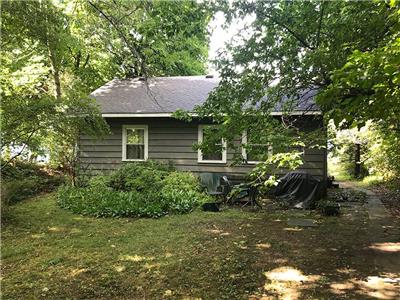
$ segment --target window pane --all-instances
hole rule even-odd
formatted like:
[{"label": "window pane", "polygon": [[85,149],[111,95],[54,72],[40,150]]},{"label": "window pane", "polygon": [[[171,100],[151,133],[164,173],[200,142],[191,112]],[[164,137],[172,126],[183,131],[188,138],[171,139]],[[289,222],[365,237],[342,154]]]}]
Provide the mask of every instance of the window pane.
[{"label": "window pane", "polygon": [[144,159],[144,145],[126,145],[126,158],[129,159]]},{"label": "window pane", "polygon": [[[216,144],[218,150],[214,151],[207,152],[203,152],[202,158],[204,159],[202,160],[212,160],[221,161],[222,159],[222,154],[223,150],[222,145],[222,140],[221,142]],[[208,138],[213,135],[213,133],[217,131],[217,129],[215,128],[211,128],[211,130],[203,131],[203,142],[207,141]]]},{"label": "window pane", "polygon": [[206,154],[208,153],[203,154],[203,160],[222,160],[222,151],[218,153],[212,153]]},{"label": "window pane", "polygon": [[139,144],[143,145],[144,143],[144,129],[127,129],[127,144]]}]

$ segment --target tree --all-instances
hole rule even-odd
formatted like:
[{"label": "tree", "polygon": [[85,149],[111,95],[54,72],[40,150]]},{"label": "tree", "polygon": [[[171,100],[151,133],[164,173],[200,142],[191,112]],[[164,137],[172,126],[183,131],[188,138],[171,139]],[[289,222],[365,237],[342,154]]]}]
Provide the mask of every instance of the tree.
[{"label": "tree", "polygon": [[44,141],[49,142],[50,137],[52,143],[61,140],[69,146],[64,148],[64,152],[70,152],[69,148],[76,140],[77,132],[83,132],[93,135],[107,132],[107,125],[101,117],[94,101],[88,98],[83,89],[80,81],[69,74],[68,53],[68,45],[75,41],[66,24],[68,20],[61,10],[48,1],[40,2],[3,2],[2,7],[1,88],[2,105],[1,110],[1,150],[12,149],[12,153],[3,166],[28,151],[35,152],[49,150]]},{"label": "tree", "polygon": [[107,2],[94,0],[88,1],[77,0],[59,1],[5,1],[1,3],[2,20],[1,27],[2,34],[0,59],[2,67],[0,71],[2,105],[1,110],[1,146],[2,154],[11,153],[6,161],[13,160],[27,152],[50,153],[52,162],[70,169],[67,165],[72,161],[75,153],[74,148],[79,133],[100,136],[107,132],[107,125],[101,116],[97,106],[87,95],[96,88],[115,77],[171,75],[194,75],[204,72],[204,65],[207,55],[207,24],[210,14],[206,5],[191,1],[170,2],[166,1],[128,1],[118,0]]},{"label": "tree", "polygon": [[[224,3],[216,8],[223,11],[229,23],[238,19],[249,18],[253,20],[247,28],[243,28],[229,45],[226,53],[221,53],[215,63],[222,77],[220,85],[209,98],[204,106],[198,109],[200,116],[210,116],[221,124],[221,135],[229,139],[240,134],[243,129],[252,126],[261,135],[274,137],[274,131],[284,132],[284,128],[291,128],[292,137],[296,119],[285,117],[282,126],[273,126],[273,131],[263,129],[266,123],[271,124],[275,122],[270,113],[282,99],[286,99],[286,112],[290,112],[297,101],[301,101],[301,95],[308,91],[314,95],[324,112],[338,123],[344,118],[348,119],[347,126],[365,122],[371,118],[375,120],[386,119],[383,112],[387,106],[390,111],[390,120],[398,121],[398,102],[396,81],[387,86],[389,94],[382,98],[385,91],[378,92],[380,112],[365,107],[369,100],[364,93],[354,89],[358,94],[351,97],[332,88],[343,82],[342,72],[348,72],[348,77],[354,79],[350,84],[359,85],[363,76],[355,76],[353,68],[360,71],[363,67],[359,56],[363,53],[377,58],[390,49],[394,52],[384,59],[380,59],[380,69],[390,73],[393,79],[398,76],[397,50],[398,18],[397,8],[385,2],[359,1],[312,1],[308,2],[290,1],[238,1]],[[388,83],[388,78],[382,78],[380,72],[370,76]],[[358,60],[358,66],[352,68],[350,63]],[[255,124],[249,116],[256,116],[257,120]],[[385,44],[394,42],[393,47]],[[379,84],[376,89],[383,88]],[[355,115],[351,120],[349,115]]]},{"label": "tree", "polygon": [[371,120],[392,128],[400,129],[400,91],[399,87],[400,79],[400,25],[399,18],[400,10],[393,3],[390,8],[388,7],[385,15],[386,25],[384,34],[380,40],[376,42],[376,47],[369,47],[365,49],[355,49],[346,59],[343,65],[331,72],[331,81],[321,95],[320,102],[336,121],[337,125],[344,120],[349,124],[353,126],[357,126],[364,125],[366,121]]},{"label": "tree", "polygon": [[129,1],[125,0],[105,1],[92,0],[87,2],[88,7],[86,7],[88,14],[97,18],[96,31],[103,42],[106,49],[114,54],[114,59],[119,66],[119,73],[123,76],[143,76],[147,77],[154,76],[196,75],[205,73],[205,65],[207,57],[208,43],[208,37],[207,26],[211,13],[206,4],[200,4],[195,1]]}]

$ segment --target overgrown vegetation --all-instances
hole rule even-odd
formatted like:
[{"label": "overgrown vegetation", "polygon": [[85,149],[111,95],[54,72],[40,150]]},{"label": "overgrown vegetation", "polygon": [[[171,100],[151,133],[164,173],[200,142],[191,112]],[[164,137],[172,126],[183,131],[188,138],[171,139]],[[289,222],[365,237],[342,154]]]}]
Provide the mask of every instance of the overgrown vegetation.
[{"label": "overgrown vegetation", "polygon": [[100,217],[159,217],[168,214],[188,213],[200,204],[208,200],[208,196],[201,192],[198,178],[188,172],[177,172],[170,166],[150,161],[143,163],[129,163],[107,176],[98,176],[91,178],[86,185],[77,187],[69,185],[62,186],[58,192],[58,201],[61,207],[69,209],[75,213]]},{"label": "overgrown vegetation", "polygon": [[63,176],[50,170],[36,164],[26,162],[17,160],[12,164],[6,165],[2,170],[2,174],[1,194],[2,204],[11,205],[30,196],[32,196],[41,192],[47,192],[52,191],[60,185],[64,180]]},{"label": "overgrown vegetation", "polygon": [[330,149],[329,158],[331,162],[331,170],[336,174],[331,174],[342,178],[347,174],[347,179],[355,178],[360,179],[366,178],[364,183],[385,180],[389,181],[400,176],[400,138],[393,134],[387,137],[388,131],[384,131],[381,127],[371,122],[367,122],[365,126],[358,128],[343,130],[339,130],[331,122],[329,127],[330,143]]},{"label": "overgrown vegetation", "polygon": [[96,137],[100,137],[108,133],[108,126],[101,117],[97,106],[93,100],[88,98],[88,94],[108,81],[115,78],[204,74],[207,55],[207,24],[210,17],[210,11],[205,3],[201,4],[195,1],[100,1],[96,0],[86,1],[77,0],[59,1],[46,0],[44,1],[2,1],[1,6],[1,45],[0,56],[1,64],[0,75],[2,104],[1,109],[1,152],[4,162],[10,162],[17,158],[33,159],[39,156],[46,156],[54,168],[62,168],[73,176],[76,152],[74,148],[78,134],[85,134]]},{"label": "overgrown vegetation", "polygon": [[[372,120],[376,131],[376,140],[381,144],[378,167],[397,171],[399,163],[400,119],[399,84],[400,40],[399,1],[370,1],[224,1],[216,3],[216,9],[223,12],[229,25],[245,20],[244,25],[228,43],[227,50],[219,53],[215,63],[221,77],[220,85],[212,93],[205,104],[197,109],[198,116],[211,118],[220,125],[214,139],[208,142],[211,146],[224,137],[228,145],[245,130],[251,129],[258,134],[256,144],[280,144],[282,149],[289,149],[293,142],[291,138],[276,140],[279,136],[292,137],[305,143],[307,147],[325,145],[324,134],[319,133],[308,139],[296,132],[296,122],[300,119],[289,115],[294,110],[310,110],[307,99],[314,98],[326,117],[326,122],[331,118],[340,129],[359,128]],[[278,108],[286,112],[278,122],[270,113]],[[210,145],[201,145],[206,150]],[[268,163],[266,155],[264,160]]]},{"label": "overgrown vegetation", "polygon": [[10,207],[20,201],[43,192],[50,192],[54,190],[65,181],[64,176],[43,166],[19,160],[15,160],[12,164],[2,164],[1,175],[1,224],[7,223],[9,216]]}]

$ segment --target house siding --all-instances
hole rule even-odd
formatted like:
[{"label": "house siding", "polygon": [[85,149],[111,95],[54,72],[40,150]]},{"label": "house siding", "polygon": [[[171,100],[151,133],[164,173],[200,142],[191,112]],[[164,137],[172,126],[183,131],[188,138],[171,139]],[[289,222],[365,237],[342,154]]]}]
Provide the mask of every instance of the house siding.
[{"label": "house siding", "polygon": [[[193,150],[192,145],[198,142],[198,124],[204,124],[198,121],[194,121],[190,123],[169,118],[106,118],[112,133],[108,136],[101,140],[96,140],[88,136],[81,135],[78,143],[80,159],[82,164],[82,168],[86,170],[91,174],[106,173],[119,167],[126,162],[122,162],[122,125],[148,125],[148,159],[155,160],[166,163],[172,163],[178,170],[191,171],[196,173],[203,172],[212,172],[225,173],[234,178],[244,177],[254,166],[250,164],[241,164],[233,166],[234,149],[228,149],[227,154],[227,163],[201,163],[197,161],[197,150]],[[320,178],[325,178],[327,173],[326,149],[306,149],[304,156],[305,163],[300,169]],[[314,128],[322,126],[322,121],[311,120],[306,124],[308,128]],[[281,170],[282,175],[287,170]]]}]

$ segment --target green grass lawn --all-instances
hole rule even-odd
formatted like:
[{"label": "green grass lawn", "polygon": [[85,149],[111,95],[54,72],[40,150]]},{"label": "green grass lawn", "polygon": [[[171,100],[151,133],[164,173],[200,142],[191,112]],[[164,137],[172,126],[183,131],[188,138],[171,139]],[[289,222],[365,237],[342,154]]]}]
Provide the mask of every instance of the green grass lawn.
[{"label": "green grass lawn", "polygon": [[[292,294],[300,299],[327,299],[346,297],[358,297],[362,291],[354,284],[346,289],[341,286],[380,273],[369,256],[368,222],[365,211],[358,209],[356,213],[346,212],[340,217],[323,218],[311,212],[293,211],[258,212],[229,209],[219,213],[208,213],[197,211],[187,215],[170,216],[157,219],[97,219],[75,215],[58,207],[53,195],[45,195],[24,201],[11,207],[6,223],[2,229],[2,299],[160,299],[164,298],[193,299],[258,299],[262,297],[274,299]],[[317,219],[319,226],[311,228],[293,228],[286,225],[288,217],[304,217]]]}]

